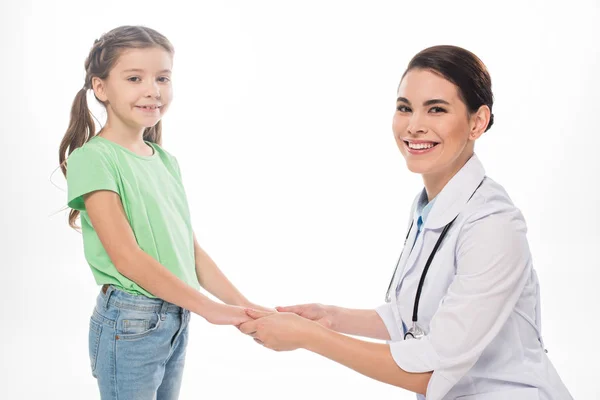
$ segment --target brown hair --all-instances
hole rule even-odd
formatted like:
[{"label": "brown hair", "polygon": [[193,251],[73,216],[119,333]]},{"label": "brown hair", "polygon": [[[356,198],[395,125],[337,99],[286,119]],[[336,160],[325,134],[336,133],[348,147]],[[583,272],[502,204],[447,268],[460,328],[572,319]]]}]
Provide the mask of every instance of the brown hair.
[{"label": "brown hair", "polygon": [[448,45],[440,45],[424,49],[413,57],[404,73],[402,78],[410,71],[414,69],[423,69],[430,70],[440,75],[457,86],[460,97],[466,105],[470,113],[477,111],[481,105],[485,105],[489,107],[491,115],[486,131],[490,129],[494,122],[494,115],[491,113],[494,101],[490,74],[484,64],[475,54],[461,47]]},{"label": "brown hair", "polygon": [[[87,93],[92,87],[92,78],[97,77],[101,79],[106,79],[123,51],[129,49],[140,49],[156,47],[160,47],[174,55],[174,48],[167,38],[155,30],[141,26],[120,26],[104,34],[95,41],[84,64],[86,74],[84,84],[75,97],[71,109],[69,126],[61,142],[59,149],[59,160],[61,169],[66,178],[67,171],[66,159],[75,149],[80,147],[96,135],[95,126],[87,102]],[[156,125],[146,128],[143,135],[144,140],[161,144],[161,122],[159,121]],[[75,223],[80,211],[72,209],[69,214],[69,225],[77,230]],[[97,97],[98,102],[102,103]]]}]

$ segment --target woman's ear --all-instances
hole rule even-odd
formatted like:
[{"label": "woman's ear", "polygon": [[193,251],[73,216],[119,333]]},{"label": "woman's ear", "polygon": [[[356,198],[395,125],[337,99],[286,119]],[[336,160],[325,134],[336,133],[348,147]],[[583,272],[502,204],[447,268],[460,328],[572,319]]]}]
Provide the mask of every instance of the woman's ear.
[{"label": "woman's ear", "polygon": [[470,130],[469,139],[474,140],[478,139],[486,130],[491,118],[491,113],[490,108],[486,105],[482,105],[476,112],[471,114],[470,119]]},{"label": "woman's ear", "polygon": [[97,77],[93,77],[92,80],[92,88],[97,99],[103,103],[107,102],[106,89],[105,82],[101,79]]}]

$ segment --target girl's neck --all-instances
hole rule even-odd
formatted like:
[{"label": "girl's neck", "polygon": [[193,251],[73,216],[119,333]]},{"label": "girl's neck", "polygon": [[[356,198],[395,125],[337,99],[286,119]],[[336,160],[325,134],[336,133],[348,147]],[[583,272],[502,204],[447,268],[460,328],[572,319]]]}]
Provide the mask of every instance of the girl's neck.
[{"label": "girl's neck", "polygon": [[106,125],[101,130],[98,135],[132,151],[138,154],[144,155],[148,153],[149,149],[143,138],[144,128],[140,129],[133,128],[121,123],[111,123],[111,121],[107,121]]},{"label": "girl's neck", "polygon": [[471,157],[474,151],[466,151],[453,162],[450,167],[440,172],[422,175],[423,180],[428,199],[429,202],[434,199],[443,189],[447,184],[462,168]]}]

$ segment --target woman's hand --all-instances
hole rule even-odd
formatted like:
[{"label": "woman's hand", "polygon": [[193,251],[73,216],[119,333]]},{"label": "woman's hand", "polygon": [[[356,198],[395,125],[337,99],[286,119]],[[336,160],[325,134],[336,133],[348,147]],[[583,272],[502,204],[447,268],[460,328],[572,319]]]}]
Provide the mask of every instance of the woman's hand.
[{"label": "woman's hand", "polygon": [[329,329],[335,330],[335,321],[336,307],[313,303],[314,304],[305,304],[283,307],[276,307],[276,310],[280,312],[286,312],[293,313],[305,318],[316,322]]},{"label": "woman's hand", "polygon": [[253,319],[239,326],[240,331],[253,337],[259,343],[268,348],[278,351],[286,351],[293,350],[304,347],[308,337],[313,330],[319,327],[315,323],[292,313],[287,313],[267,312],[247,309],[246,314]]},{"label": "woman's hand", "polygon": [[200,315],[205,318],[209,323],[219,325],[232,325],[239,327],[242,323],[253,320],[246,313],[243,307],[234,306],[213,302],[213,304],[207,306]]}]

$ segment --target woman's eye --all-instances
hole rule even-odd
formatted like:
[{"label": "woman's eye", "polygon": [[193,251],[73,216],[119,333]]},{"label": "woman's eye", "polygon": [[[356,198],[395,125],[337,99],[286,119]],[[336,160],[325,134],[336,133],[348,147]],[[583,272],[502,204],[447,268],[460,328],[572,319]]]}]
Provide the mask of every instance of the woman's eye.
[{"label": "woman's eye", "polygon": [[133,82],[137,82],[141,81],[141,78],[137,77],[132,77],[128,78],[128,81]]},{"label": "woman's eye", "polygon": [[432,107],[430,110],[431,113],[441,113],[446,112],[446,110],[440,107]]},{"label": "woman's eye", "polygon": [[410,108],[404,105],[398,105],[397,107],[397,111],[404,112],[409,112],[411,111]]},{"label": "woman's eye", "polygon": [[170,78],[166,77],[160,77],[159,76],[158,81],[162,83],[166,83],[170,81]]}]

